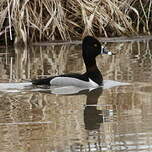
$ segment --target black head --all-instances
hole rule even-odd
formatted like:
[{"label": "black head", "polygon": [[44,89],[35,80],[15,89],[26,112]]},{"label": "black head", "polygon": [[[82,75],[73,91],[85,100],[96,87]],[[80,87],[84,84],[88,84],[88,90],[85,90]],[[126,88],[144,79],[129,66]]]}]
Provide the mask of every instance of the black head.
[{"label": "black head", "polygon": [[82,51],[83,57],[90,59],[90,58],[94,58],[98,55],[101,54],[101,45],[99,41],[95,38],[91,36],[86,36],[83,40],[82,44],[82,48],[83,52]]}]

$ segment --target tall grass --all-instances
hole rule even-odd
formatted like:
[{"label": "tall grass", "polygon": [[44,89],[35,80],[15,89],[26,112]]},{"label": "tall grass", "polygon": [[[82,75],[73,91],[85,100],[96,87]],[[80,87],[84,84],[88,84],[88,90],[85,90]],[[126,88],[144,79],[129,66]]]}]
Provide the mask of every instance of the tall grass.
[{"label": "tall grass", "polygon": [[0,0],[0,43],[6,39],[10,40],[15,39],[15,43],[21,43],[25,44],[29,41],[34,42],[56,40],[63,40],[78,39],[82,37],[87,34],[90,34],[98,36],[107,37],[115,36],[130,35],[146,34],[150,35],[152,31],[152,0],[95,0],[93,1],[85,0],[28,0]]}]

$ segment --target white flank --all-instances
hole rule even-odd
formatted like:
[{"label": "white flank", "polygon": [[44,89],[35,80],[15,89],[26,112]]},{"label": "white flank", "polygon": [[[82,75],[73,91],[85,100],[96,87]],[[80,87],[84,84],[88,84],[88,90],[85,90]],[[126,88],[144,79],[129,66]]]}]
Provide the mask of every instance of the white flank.
[{"label": "white flank", "polygon": [[51,93],[54,94],[75,94],[80,92],[81,91],[85,90],[86,88],[71,86],[65,86],[61,87],[51,88]]},{"label": "white flank", "polygon": [[57,77],[53,79],[50,81],[50,84],[53,86],[73,86],[87,88],[93,87],[94,88],[98,87],[99,85],[90,79],[89,78],[89,82],[85,82],[85,81],[74,78],[64,77]]}]

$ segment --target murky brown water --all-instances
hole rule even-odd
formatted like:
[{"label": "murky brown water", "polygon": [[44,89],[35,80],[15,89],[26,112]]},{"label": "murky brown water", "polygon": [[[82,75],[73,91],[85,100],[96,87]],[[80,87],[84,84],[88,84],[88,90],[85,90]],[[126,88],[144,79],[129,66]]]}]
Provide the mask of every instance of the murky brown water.
[{"label": "murky brown water", "polygon": [[[79,151],[86,152],[97,152],[101,151],[110,152],[131,152],[138,151],[152,152],[152,41],[145,40],[140,42],[116,43],[108,43],[106,46],[114,52],[118,52],[117,56],[99,56],[97,60],[99,68],[102,72],[104,80],[112,80],[122,82],[130,83],[130,85],[117,86],[89,91],[83,92],[77,95],[58,95],[52,94],[48,91],[33,91],[29,90],[19,91],[7,91],[8,82],[14,86],[18,84],[13,82],[23,82],[38,77],[73,72],[84,72],[84,66],[81,57],[80,45],[63,45],[44,47],[37,47],[29,49],[0,49],[0,85],[1,83],[0,94],[0,152],[75,152]],[[2,89],[4,84],[6,89]]]}]

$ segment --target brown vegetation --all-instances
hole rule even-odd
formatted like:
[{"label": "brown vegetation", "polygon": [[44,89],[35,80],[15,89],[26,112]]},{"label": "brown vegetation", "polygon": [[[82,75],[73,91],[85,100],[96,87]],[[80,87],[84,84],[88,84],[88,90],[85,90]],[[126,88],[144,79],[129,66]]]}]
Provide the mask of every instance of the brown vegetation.
[{"label": "brown vegetation", "polygon": [[106,37],[128,35],[136,35],[141,34],[150,35],[152,31],[152,0],[66,0],[68,1],[62,0],[0,0],[0,44],[3,40],[3,42],[7,43],[7,40],[15,40],[16,43],[20,42],[27,43],[27,41],[36,42],[42,41],[59,40],[63,40],[78,39],[89,33],[98,36]]}]

